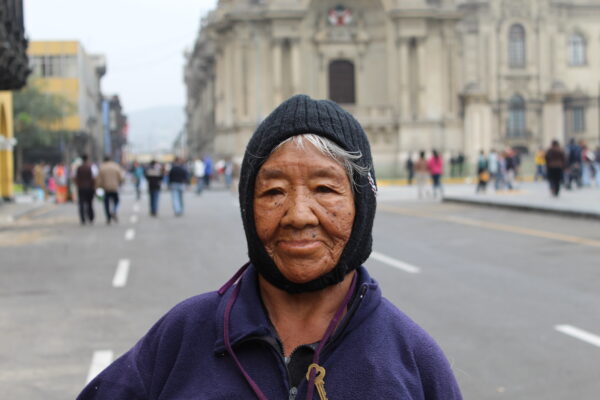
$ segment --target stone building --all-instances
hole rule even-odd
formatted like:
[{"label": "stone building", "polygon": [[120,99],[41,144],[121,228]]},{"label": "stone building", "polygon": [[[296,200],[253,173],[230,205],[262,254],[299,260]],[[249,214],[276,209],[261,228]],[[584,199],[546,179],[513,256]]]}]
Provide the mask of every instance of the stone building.
[{"label": "stone building", "polygon": [[10,90],[17,90],[23,87],[29,74],[28,61],[26,50],[28,45],[23,22],[23,0],[0,0],[0,199],[10,199],[13,195],[13,182],[14,178],[13,161],[13,149],[16,142],[14,138],[12,96]]},{"label": "stone building", "polygon": [[104,97],[102,105],[102,122],[104,134],[104,145],[103,152],[105,156],[110,156],[115,162],[122,163],[125,159],[125,153],[127,142],[128,128],[127,117],[123,112],[122,104],[118,95],[113,95]]},{"label": "stone building", "polygon": [[185,75],[188,93],[186,130],[190,155],[212,154],[240,159],[246,143],[257,124],[281,101],[297,92],[336,101],[356,116],[369,135],[379,176],[391,176],[400,172],[409,153],[437,148],[447,155],[462,152],[473,161],[478,151],[512,146],[529,153],[557,138],[562,142],[569,138],[586,139],[591,145],[598,144],[600,104],[600,0],[248,0],[220,0],[216,9],[203,20],[193,50],[188,54]]}]

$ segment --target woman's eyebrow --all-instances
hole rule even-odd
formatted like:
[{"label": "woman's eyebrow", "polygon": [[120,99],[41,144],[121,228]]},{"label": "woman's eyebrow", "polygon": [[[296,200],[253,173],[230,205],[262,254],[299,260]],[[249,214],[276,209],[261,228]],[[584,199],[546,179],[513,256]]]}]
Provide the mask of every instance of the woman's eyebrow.
[{"label": "woman's eyebrow", "polygon": [[331,168],[320,168],[310,172],[310,177],[314,177],[333,178],[339,178],[340,176],[339,172],[338,172]]},{"label": "woman's eyebrow", "polygon": [[278,169],[272,169],[264,168],[259,171],[259,175],[261,179],[278,179],[283,178],[286,176],[284,172]]}]

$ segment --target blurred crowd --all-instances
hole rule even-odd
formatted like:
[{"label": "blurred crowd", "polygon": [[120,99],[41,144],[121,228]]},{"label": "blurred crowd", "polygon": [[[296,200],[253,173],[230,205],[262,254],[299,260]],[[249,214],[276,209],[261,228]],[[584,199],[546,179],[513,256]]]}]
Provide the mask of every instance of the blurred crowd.
[{"label": "blurred crowd", "polygon": [[[594,185],[600,188],[600,145],[594,150],[589,148],[584,140],[577,141],[571,139],[564,150],[558,141],[554,140],[548,149],[539,148],[534,157],[534,164],[535,168],[534,181],[543,180],[548,181],[551,194],[556,197],[559,195],[561,187],[570,190],[577,188],[590,187]],[[477,161],[477,181],[476,192],[485,192],[488,182],[492,182],[496,190],[504,189],[513,190],[515,179],[519,173],[520,161],[519,153],[507,148],[504,152],[496,153],[493,149],[488,155],[481,151]]]},{"label": "blurred crowd", "polygon": [[101,164],[92,163],[85,154],[77,158],[69,165],[59,162],[53,165],[41,161],[35,164],[25,164],[20,173],[23,192],[41,201],[50,199],[58,204],[70,201],[78,203],[81,224],[92,224],[95,218],[93,202],[95,198],[103,202],[107,224],[118,222],[119,193],[125,182],[130,181],[135,189],[136,199],[140,199],[144,190],[148,192],[149,210],[150,215],[156,217],[158,213],[161,190],[167,190],[171,192],[173,212],[177,216],[182,216],[184,209],[183,194],[190,186],[198,196],[205,190],[210,188],[214,182],[218,182],[228,189],[232,188],[234,177],[234,164],[230,159],[213,162],[211,157],[198,158],[194,160],[187,160],[177,157],[171,162],[163,163],[153,160],[147,163],[133,162],[127,165],[119,164],[106,156]]}]

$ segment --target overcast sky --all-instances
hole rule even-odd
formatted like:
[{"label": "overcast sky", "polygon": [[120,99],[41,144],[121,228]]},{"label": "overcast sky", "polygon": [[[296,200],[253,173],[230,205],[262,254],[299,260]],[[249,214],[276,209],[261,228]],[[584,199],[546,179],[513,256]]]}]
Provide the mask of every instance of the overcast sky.
[{"label": "overcast sky", "polygon": [[125,113],[156,106],[173,105],[185,105],[185,95],[182,70],[184,62],[183,51],[191,47],[199,29],[201,16],[216,6],[217,0],[24,0],[26,32],[30,40],[80,40],[87,52],[104,54],[107,59],[107,72],[102,81],[103,94],[119,94]]}]

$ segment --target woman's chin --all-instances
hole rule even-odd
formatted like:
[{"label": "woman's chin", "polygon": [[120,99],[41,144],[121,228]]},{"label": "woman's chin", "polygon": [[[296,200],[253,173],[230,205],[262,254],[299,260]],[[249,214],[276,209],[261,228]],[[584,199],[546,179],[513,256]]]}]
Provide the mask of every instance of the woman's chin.
[{"label": "woman's chin", "polygon": [[279,268],[280,272],[284,275],[285,278],[294,283],[301,284],[306,283],[318,278],[328,272],[332,268],[316,267],[313,263],[307,265],[305,264],[294,265],[288,266],[284,268]]}]

